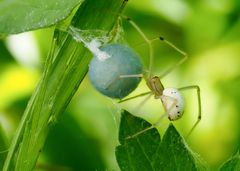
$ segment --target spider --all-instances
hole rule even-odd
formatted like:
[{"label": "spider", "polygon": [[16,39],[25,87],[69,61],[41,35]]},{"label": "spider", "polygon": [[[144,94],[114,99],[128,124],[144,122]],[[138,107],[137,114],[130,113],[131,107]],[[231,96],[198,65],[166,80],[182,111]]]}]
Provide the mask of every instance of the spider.
[{"label": "spider", "polygon": [[[121,15],[121,17],[128,21],[144,40],[148,46],[149,50],[149,63],[148,72],[144,72],[142,63],[141,63],[139,55],[131,48],[127,45],[124,45],[120,43],[106,41],[99,41],[99,38],[93,39],[89,42],[84,41],[80,36],[80,39],[85,45],[94,55],[89,65],[89,78],[94,87],[101,93],[111,98],[120,99],[119,103],[120,103],[139,97],[146,95],[154,95],[154,99],[160,99],[166,114],[162,115],[159,120],[149,128],[133,135],[133,137],[150,129],[158,125],[163,117],[168,116],[169,121],[175,121],[182,117],[184,110],[184,100],[181,91],[193,89],[197,91],[198,107],[198,117],[196,122],[195,122],[188,135],[193,131],[201,119],[201,106],[200,89],[198,85],[194,85],[177,88],[165,88],[160,80],[174,69],[183,63],[188,58],[186,53],[179,49],[174,44],[162,37],[160,37],[150,40],[135,22],[128,17]],[[172,48],[182,55],[182,57],[179,61],[160,76],[155,76],[152,74],[153,60],[153,51],[152,42],[158,40],[159,40]],[[150,91],[129,98],[123,99],[137,87],[142,77],[146,82],[146,84]]]}]

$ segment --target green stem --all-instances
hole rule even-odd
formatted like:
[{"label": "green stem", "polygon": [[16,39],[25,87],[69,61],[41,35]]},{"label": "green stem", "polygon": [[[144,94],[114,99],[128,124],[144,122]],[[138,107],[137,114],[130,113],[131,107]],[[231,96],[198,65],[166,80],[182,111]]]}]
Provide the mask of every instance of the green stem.
[{"label": "green stem", "polygon": [[[48,57],[42,77],[38,85],[29,102],[19,126],[13,139],[3,169],[5,171],[23,171],[33,170],[35,166],[38,157],[44,144],[50,128],[63,112],[74,95],[87,72],[88,68],[88,64],[92,55],[80,44],[74,41],[72,37],[58,30],[55,30],[54,39],[57,45],[53,45],[55,50]],[[124,0],[103,0],[99,1],[93,0],[86,0],[80,7],[73,19],[71,24],[75,27],[83,29],[102,29],[110,32],[117,20],[118,14],[122,10],[125,5]]]}]

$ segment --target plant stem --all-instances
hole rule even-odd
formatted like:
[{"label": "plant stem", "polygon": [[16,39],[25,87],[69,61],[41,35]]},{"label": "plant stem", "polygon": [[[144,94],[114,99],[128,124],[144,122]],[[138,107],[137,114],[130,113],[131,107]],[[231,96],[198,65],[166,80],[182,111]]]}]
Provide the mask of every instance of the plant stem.
[{"label": "plant stem", "polygon": [[[88,64],[91,58],[91,54],[79,43],[75,42],[72,37],[58,30],[55,30],[52,51],[48,57],[43,74],[39,83],[29,102],[15,135],[12,141],[9,152],[6,159],[3,170],[6,171],[26,171],[33,170],[50,129],[55,122],[64,111],[75,93],[88,70]],[[73,26],[82,29],[102,29],[110,32],[117,20],[118,14],[123,8],[126,3],[121,0],[103,0],[99,1],[95,0],[86,0],[79,8],[74,17],[71,23]]]}]

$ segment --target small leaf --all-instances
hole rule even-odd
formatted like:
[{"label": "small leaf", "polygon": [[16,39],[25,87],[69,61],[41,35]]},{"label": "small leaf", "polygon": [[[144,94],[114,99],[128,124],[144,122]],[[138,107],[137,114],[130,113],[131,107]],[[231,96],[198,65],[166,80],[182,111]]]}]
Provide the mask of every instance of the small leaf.
[{"label": "small leaf", "polygon": [[122,114],[121,123],[120,127],[119,140],[122,145],[118,146],[116,150],[116,154],[119,165],[122,171],[123,170],[129,170],[127,171],[136,170],[147,170],[149,171],[154,170],[151,162],[153,161],[154,154],[160,143],[160,136],[157,131],[156,129],[146,132],[132,139],[130,139],[126,140],[126,137],[133,135],[133,134],[138,132],[151,126],[150,124],[139,118],[134,117],[129,113],[127,111],[123,111]]},{"label": "small leaf", "polygon": [[240,170],[240,157],[239,152],[234,156],[232,157],[227,161],[223,164],[219,170],[220,171],[236,171]]},{"label": "small leaf", "polygon": [[117,161],[121,170],[124,171],[139,170],[143,171],[160,170],[164,170],[168,171],[175,170],[181,171],[182,170],[206,170],[206,169],[199,160],[199,157],[194,154],[189,148],[183,139],[172,124],[170,124],[161,142],[160,135],[156,129],[151,129],[143,133],[133,137],[129,139],[125,137],[131,136],[151,126],[152,125],[143,120],[139,118],[135,117],[126,111],[123,111],[121,121],[119,135],[119,140],[121,144],[116,149],[116,155]]},{"label": "small leaf", "polygon": [[51,26],[56,24],[63,20],[70,15],[72,10],[84,0],[53,0],[55,1],[47,0],[14,0],[10,1],[6,0],[0,1],[0,33],[5,34],[13,34],[27,31]]},{"label": "small leaf", "polygon": [[165,134],[161,143],[161,148],[156,152],[157,156],[155,160],[154,165],[157,170],[161,170],[162,167],[166,170],[197,170],[195,163],[194,158],[191,152],[183,139],[172,124],[170,124]]}]

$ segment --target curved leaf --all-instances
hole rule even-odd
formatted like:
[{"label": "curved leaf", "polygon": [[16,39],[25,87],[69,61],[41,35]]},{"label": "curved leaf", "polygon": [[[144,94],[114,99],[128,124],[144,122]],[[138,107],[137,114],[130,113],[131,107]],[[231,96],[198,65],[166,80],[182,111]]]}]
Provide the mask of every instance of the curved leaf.
[{"label": "curved leaf", "polygon": [[239,151],[238,153],[223,164],[219,170],[220,171],[236,171],[240,170],[240,158]]},{"label": "curved leaf", "polygon": [[27,31],[51,26],[63,20],[70,15],[72,10],[84,0],[53,0],[55,1],[47,0],[14,0],[10,1],[4,0],[0,4],[0,34],[13,34]]}]

